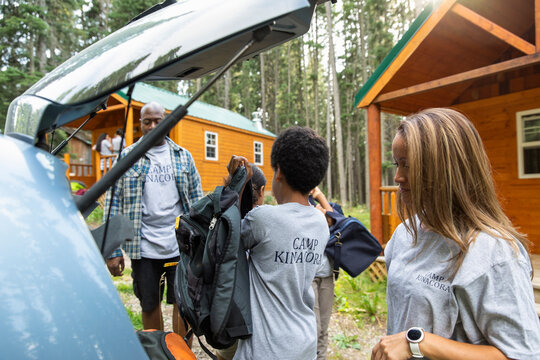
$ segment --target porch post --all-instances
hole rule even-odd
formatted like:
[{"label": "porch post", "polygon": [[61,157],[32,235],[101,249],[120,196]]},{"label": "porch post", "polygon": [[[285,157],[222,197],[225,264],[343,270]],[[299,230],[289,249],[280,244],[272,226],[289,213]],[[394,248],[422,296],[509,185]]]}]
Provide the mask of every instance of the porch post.
[{"label": "porch post", "polygon": [[380,107],[376,104],[371,104],[368,108],[368,118],[367,122],[368,132],[368,145],[369,167],[369,182],[370,204],[370,212],[371,232],[381,243],[383,234],[382,227],[382,203],[380,191],[381,183],[381,168],[382,164],[381,155],[381,138]]},{"label": "porch post", "polygon": [[540,52],[540,0],[535,0],[535,17],[534,15],[535,23],[535,44],[536,52]]},{"label": "porch post", "polygon": [[126,147],[131,145],[132,143],[133,145],[133,133],[134,129],[133,122],[133,107],[132,105],[129,109],[126,126],[126,132],[125,137]]}]

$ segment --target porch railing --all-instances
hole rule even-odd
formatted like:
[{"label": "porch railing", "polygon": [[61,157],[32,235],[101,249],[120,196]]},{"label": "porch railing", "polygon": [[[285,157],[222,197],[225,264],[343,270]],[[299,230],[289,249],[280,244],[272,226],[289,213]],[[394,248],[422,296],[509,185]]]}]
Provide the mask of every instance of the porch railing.
[{"label": "porch railing", "polygon": [[398,215],[397,210],[397,193],[399,190],[399,186],[381,186],[380,190],[382,198],[382,242],[383,248],[390,239],[395,229],[401,222]]}]

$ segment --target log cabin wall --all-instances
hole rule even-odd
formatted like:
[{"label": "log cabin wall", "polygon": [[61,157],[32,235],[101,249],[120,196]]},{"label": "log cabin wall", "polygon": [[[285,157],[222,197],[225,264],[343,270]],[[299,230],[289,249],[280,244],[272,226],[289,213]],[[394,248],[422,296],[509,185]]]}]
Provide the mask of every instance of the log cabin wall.
[{"label": "log cabin wall", "polygon": [[[193,156],[197,168],[201,176],[202,186],[204,192],[212,191],[216,186],[223,185],[223,180],[227,173],[226,167],[230,159],[231,155],[241,155],[246,157],[250,162],[254,163],[254,141],[263,143],[263,164],[258,166],[264,173],[267,180],[266,191],[271,191],[272,187],[272,183],[273,171],[270,164],[270,158],[271,148],[274,141],[274,137],[254,133],[223,125],[218,125],[213,122],[192,118],[188,116],[177,125],[177,135],[171,134],[176,142],[181,146],[189,150]],[[205,132],[209,131],[218,134],[218,160],[209,160],[205,158]]]},{"label": "log cabin wall", "polygon": [[540,108],[540,88],[529,90],[453,106],[462,111],[473,121],[481,136],[492,166],[494,179],[499,198],[507,215],[515,226],[522,232],[526,234],[531,242],[531,253],[540,254],[540,178],[519,179],[518,173],[517,135],[516,130],[516,112]]}]

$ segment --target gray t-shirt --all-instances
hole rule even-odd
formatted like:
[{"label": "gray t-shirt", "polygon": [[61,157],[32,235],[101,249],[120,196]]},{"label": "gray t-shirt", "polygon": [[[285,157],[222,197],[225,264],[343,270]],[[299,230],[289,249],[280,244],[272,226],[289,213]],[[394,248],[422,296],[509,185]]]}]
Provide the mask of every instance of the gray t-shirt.
[{"label": "gray t-shirt", "polygon": [[178,246],[175,234],[175,227],[176,217],[181,214],[180,198],[177,190],[169,146],[166,142],[164,145],[152,147],[146,154],[150,161],[149,171],[146,176],[144,185],[142,203],[141,252],[141,257],[156,259],[165,259],[179,255]]},{"label": "gray t-shirt", "polygon": [[457,244],[432,232],[419,229],[417,245],[413,246],[412,238],[401,223],[396,230],[385,250],[388,278],[387,300],[388,308],[388,334],[394,334],[415,326],[422,327],[427,331],[449,339],[472,344],[489,344],[495,346],[508,357],[514,359],[540,359],[540,323],[536,314],[531,278],[531,264],[524,248],[519,243],[517,256],[510,243],[481,232],[470,246],[461,266],[453,279],[449,280],[454,269],[449,261],[458,251]]},{"label": "gray t-shirt", "polygon": [[314,293],[311,285],[321,261],[329,232],[323,213],[313,207],[294,203],[287,203],[275,206],[265,205],[257,207],[248,213],[242,222],[242,239],[245,247],[250,250],[249,274],[250,278],[250,298],[253,326],[253,336],[245,340],[240,340],[236,354],[234,359],[269,359],[312,360],[316,358],[317,333],[316,317],[313,311],[314,301]]},{"label": "gray t-shirt", "polygon": [[104,139],[101,143],[101,149],[100,154],[104,156],[109,155],[113,155],[113,154],[110,148],[111,148],[112,145],[111,144],[108,140]]}]

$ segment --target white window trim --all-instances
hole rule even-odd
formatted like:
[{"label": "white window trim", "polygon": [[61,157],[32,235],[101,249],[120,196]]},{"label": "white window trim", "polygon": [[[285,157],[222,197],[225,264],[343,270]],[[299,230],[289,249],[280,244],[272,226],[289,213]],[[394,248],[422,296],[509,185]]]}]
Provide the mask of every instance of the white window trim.
[{"label": "white window trim", "polygon": [[[205,131],[204,143],[205,149],[204,147],[205,160],[209,160],[216,161],[219,159],[218,146],[218,133],[209,131]],[[208,157],[207,155],[207,151],[208,147],[215,147],[215,157]],[[215,145],[211,145],[207,144],[208,136],[209,135],[214,135],[216,144]]]},{"label": "white window trim", "polygon": [[[254,141],[253,149],[254,151],[254,164],[260,166],[264,165],[263,164],[263,153],[264,155],[263,147],[263,143],[258,141]],[[260,162],[256,162],[256,155],[257,153],[256,148],[256,144],[259,144],[260,146],[260,157],[261,161]]]},{"label": "white window trim", "polygon": [[[523,124],[522,117],[528,115],[537,113],[540,114],[540,108],[535,109],[517,112],[516,115],[517,148],[518,162],[518,178],[523,179],[536,178],[540,178],[540,173],[532,174],[524,174],[523,151],[524,146],[523,139]],[[528,142],[526,146],[540,146],[540,141],[535,141],[533,142]]]}]

